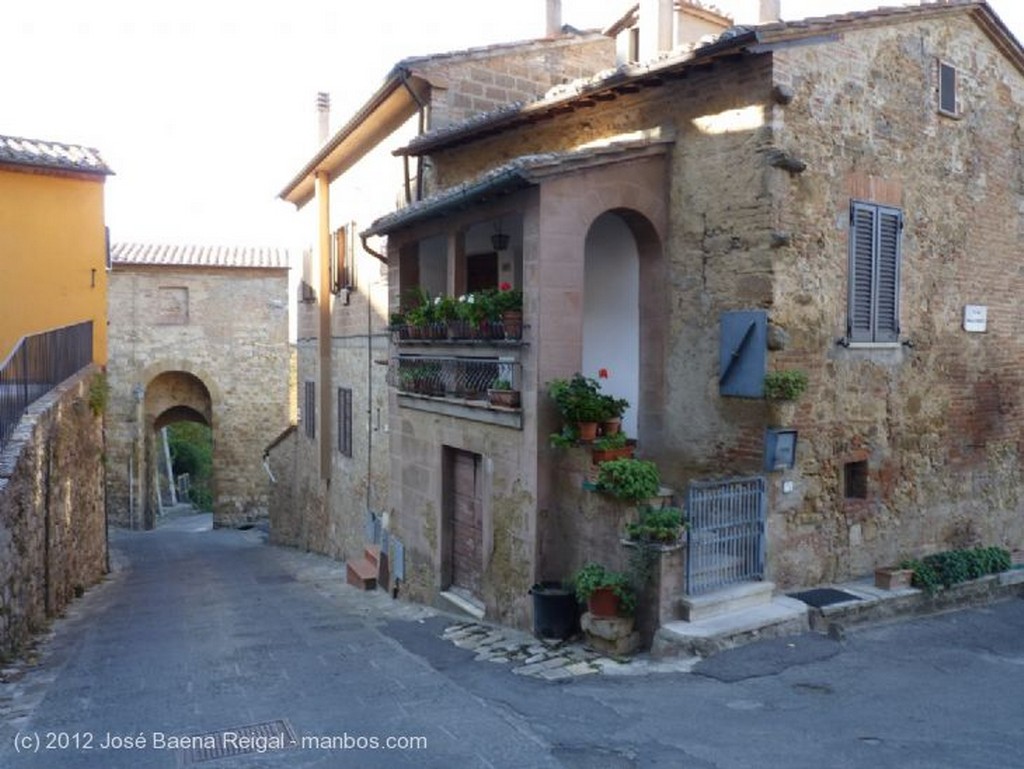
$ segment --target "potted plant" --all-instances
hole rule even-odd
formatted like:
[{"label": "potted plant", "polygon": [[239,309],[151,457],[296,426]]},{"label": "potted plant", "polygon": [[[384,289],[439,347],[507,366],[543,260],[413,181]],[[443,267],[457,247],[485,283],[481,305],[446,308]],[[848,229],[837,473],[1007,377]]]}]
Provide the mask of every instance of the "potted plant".
[{"label": "potted plant", "polygon": [[807,388],[808,384],[808,376],[804,371],[797,369],[785,369],[787,370],[772,371],[765,374],[764,381],[764,390],[765,398],[777,401],[793,401],[800,397]]},{"label": "potted plant", "polygon": [[521,400],[520,391],[513,389],[511,381],[499,378],[494,380],[491,384],[488,390],[488,398],[490,405],[508,408],[519,408]]},{"label": "potted plant", "polygon": [[625,411],[629,406],[628,400],[623,398],[617,398],[611,395],[602,395],[603,410],[603,414],[601,419],[600,430],[603,435],[611,435],[620,431],[621,427],[621,421]]},{"label": "potted plant", "polygon": [[626,527],[626,537],[629,541],[647,544],[672,544],[678,542],[682,531],[685,527],[683,512],[680,508],[672,507],[653,508],[646,506],[640,510],[639,520],[634,523],[628,523]]},{"label": "potted plant", "polygon": [[591,441],[597,437],[597,426],[605,413],[606,405],[599,391],[600,387],[596,381],[576,373],[572,379],[554,379],[549,386],[549,392],[566,423],[575,426],[580,441]]},{"label": "potted plant", "polygon": [[592,448],[592,460],[594,464],[598,464],[616,459],[633,457],[634,446],[630,444],[625,433],[620,431],[610,434],[606,433],[594,441]]},{"label": "potted plant", "polygon": [[652,461],[629,458],[622,458],[601,463],[598,467],[597,485],[599,489],[621,499],[637,503],[657,496],[661,488],[659,471]]},{"label": "potted plant", "polygon": [[586,602],[591,615],[599,617],[630,616],[636,608],[636,596],[626,573],[610,570],[598,563],[588,562],[572,577],[577,599],[581,602]]},{"label": "potted plant", "polygon": [[520,339],[522,335],[522,290],[514,289],[510,283],[502,281],[498,291],[492,296],[492,303],[495,319],[501,321],[505,339]]}]

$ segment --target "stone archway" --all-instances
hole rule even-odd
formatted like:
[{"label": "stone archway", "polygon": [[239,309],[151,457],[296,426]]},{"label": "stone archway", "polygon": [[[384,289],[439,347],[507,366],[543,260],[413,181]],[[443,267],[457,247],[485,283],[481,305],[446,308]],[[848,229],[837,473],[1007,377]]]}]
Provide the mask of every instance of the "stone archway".
[{"label": "stone archway", "polygon": [[[144,386],[141,404],[143,429],[140,435],[142,445],[137,448],[139,485],[143,528],[153,528],[160,508],[159,469],[163,454],[158,447],[158,434],[162,428],[180,421],[200,422],[215,431],[214,405],[210,390],[201,378],[186,370],[167,370],[154,375]],[[215,501],[217,492],[219,463],[216,452],[214,453],[212,485]],[[223,525],[223,521],[219,520],[215,506],[214,525]]]}]

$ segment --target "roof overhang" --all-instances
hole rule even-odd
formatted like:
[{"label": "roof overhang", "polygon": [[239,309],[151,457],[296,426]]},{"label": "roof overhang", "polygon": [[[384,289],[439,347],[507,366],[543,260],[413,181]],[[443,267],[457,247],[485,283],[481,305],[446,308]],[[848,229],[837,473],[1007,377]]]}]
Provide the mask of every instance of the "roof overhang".
[{"label": "roof overhang", "polygon": [[621,162],[665,154],[669,145],[675,141],[675,133],[661,128],[637,132],[582,146],[569,151],[522,156],[487,172],[476,179],[445,190],[378,219],[361,235],[365,237],[391,234],[427,220],[435,219],[475,207],[541,183],[546,179]]},{"label": "roof overhang", "polygon": [[349,121],[329,139],[277,196],[300,208],[314,197],[316,176],[326,174],[329,181],[333,181],[356,163],[378,144],[416,113],[429,97],[430,83],[422,77],[404,68],[396,68],[377,91]]}]

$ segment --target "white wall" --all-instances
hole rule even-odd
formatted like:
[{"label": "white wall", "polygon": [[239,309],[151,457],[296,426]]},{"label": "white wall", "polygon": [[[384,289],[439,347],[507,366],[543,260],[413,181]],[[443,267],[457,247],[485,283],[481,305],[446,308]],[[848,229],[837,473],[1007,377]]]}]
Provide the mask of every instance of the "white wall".
[{"label": "white wall", "polygon": [[603,392],[627,399],[631,405],[624,416],[623,427],[630,437],[637,437],[637,420],[636,407],[639,401],[639,258],[635,239],[624,221],[618,215],[605,213],[595,221],[587,236],[585,248],[583,374],[598,379],[600,369],[607,369],[608,379],[599,379]]}]

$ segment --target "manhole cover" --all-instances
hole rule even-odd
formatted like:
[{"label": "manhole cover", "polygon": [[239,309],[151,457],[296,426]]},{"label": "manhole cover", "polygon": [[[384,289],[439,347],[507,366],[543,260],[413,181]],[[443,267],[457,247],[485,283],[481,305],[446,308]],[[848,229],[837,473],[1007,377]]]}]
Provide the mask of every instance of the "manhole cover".
[{"label": "manhole cover", "polygon": [[857,596],[844,591],[831,588],[818,588],[807,591],[789,594],[789,597],[794,598],[816,608],[820,608],[834,604],[862,600]]},{"label": "manhole cover", "polygon": [[176,738],[184,746],[178,749],[178,767],[184,767],[217,759],[249,754],[291,749],[297,745],[297,740],[294,730],[286,720],[276,720],[270,722],[224,729],[202,734]]}]

